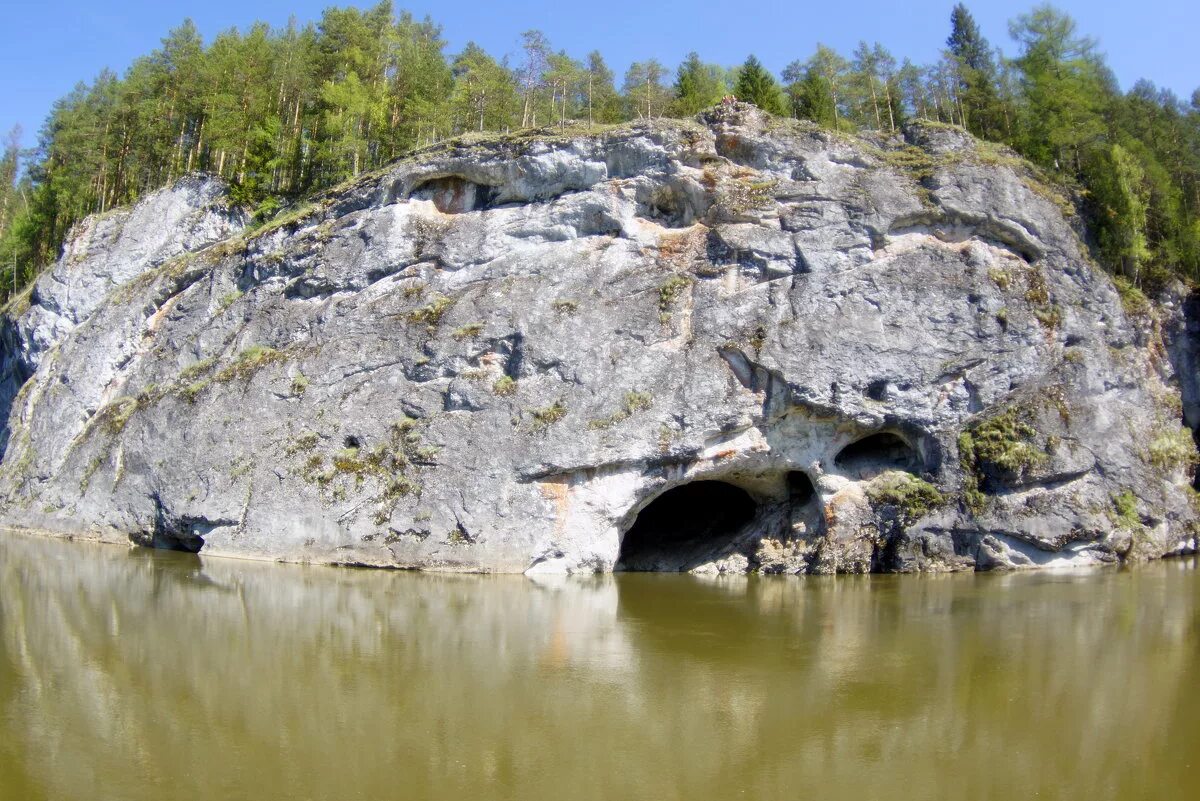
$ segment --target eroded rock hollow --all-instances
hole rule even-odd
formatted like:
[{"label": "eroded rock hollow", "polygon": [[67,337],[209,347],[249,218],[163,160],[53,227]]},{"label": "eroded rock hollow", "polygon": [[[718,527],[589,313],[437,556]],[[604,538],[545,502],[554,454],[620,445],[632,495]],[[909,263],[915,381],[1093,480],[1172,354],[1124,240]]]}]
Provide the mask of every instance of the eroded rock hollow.
[{"label": "eroded rock hollow", "polygon": [[1058,196],[1015,157],[950,128],[920,125],[893,139],[849,138],[731,104],[684,122],[458,141],[428,149],[320,198],[264,228],[250,230],[218,181],[193,177],[76,229],[63,258],[4,319],[0,381],[0,522],[7,526],[194,551],[271,559],[451,570],[591,572],[617,569],[793,573],[980,569],[1106,563],[1195,549],[1191,435],[1181,422],[1197,408],[1193,324],[1182,296],[1132,316],[1108,277],[1091,264]]}]

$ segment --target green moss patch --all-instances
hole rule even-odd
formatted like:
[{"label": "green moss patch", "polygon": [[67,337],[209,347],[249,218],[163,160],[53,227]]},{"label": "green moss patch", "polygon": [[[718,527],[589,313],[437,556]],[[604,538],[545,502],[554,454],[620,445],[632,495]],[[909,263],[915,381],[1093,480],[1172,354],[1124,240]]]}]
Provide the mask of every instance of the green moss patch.
[{"label": "green moss patch", "polygon": [[605,429],[632,417],[635,413],[650,409],[653,405],[653,397],[651,393],[645,392],[632,391],[625,394],[621,407],[618,411],[607,417],[591,420],[588,424],[588,429]]},{"label": "green moss patch", "polygon": [[911,525],[927,514],[946,504],[946,498],[934,485],[914,475],[901,471],[888,471],[872,480],[866,490],[868,499],[876,509],[889,506],[895,508],[903,525]]},{"label": "green moss patch", "polygon": [[1002,413],[979,422],[960,434],[958,440],[959,455],[965,475],[965,498],[969,507],[976,512],[981,510],[985,502],[984,489],[989,478],[1018,478],[1047,461],[1049,455],[1037,444],[1040,436],[1036,428],[1023,417],[1021,410],[1012,406]]}]

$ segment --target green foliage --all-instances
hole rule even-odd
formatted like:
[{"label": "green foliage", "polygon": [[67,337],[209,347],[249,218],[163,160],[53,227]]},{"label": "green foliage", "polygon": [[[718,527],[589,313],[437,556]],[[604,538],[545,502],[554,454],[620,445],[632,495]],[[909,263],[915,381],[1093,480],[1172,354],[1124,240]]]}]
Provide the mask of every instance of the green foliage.
[{"label": "green foliage", "polygon": [[740,100],[754,104],[763,110],[775,114],[785,114],[785,108],[781,92],[776,80],[752,54],[740,68],[734,88],[734,93]]},{"label": "green foliage", "polygon": [[316,432],[308,431],[296,437],[291,444],[287,447],[285,452],[289,455],[304,452],[310,452],[316,448],[320,441],[320,437]]},{"label": "green foliage", "polygon": [[234,290],[222,296],[218,302],[218,311],[223,312],[235,303],[239,299],[243,296],[243,292],[239,289],[234,289]]},{"label": "green foliage", "polygon": [[333,500],[341,499],[349,491],[361,492],[372,485],[375,489],[373,500],[376,505],[372,518],[379,525],[385,525],[400,499],[407,496],[419,496],[422,489],[419,475],[413,472],[413,466],[432,465],[439,449],[423,443],[422,421],[407,417],[394,421],[387,431],[387,438],[372,447],[347,447],[331,452],[320,452],[322,438],[317,432],[307,431],[297,436],[285,449],[287,456],[298,457],[300,464],[294,471],[307,481],[316,485]]},{"label": "green foliage", "polygon": [[460,341],[473,338],[477,336],[483,331],[484,327],[483,323],[472,323],[459,327],[452,332],[452,337],[456,340]]},{"label": "green foliage", "polygon": [[216,363],[216,357],[210,357],[196,362],[188,366],[181,371],[179,377],[184,382],[190,382],[210,372]]},{"label": "green foliage", "polygon": [[1173,274],[1200,281],[1200,107],[1143,81],[1122,94],[1091,39],[1079,35],[1071,17],[1042,5],[1009,25],[1019,53],[1011,60],[998,57],[963,4],[954,6],[945,56],[933,64],[900,63],[879,43],[861,42],[848,59],[825,45],[783,70],[784,91],[754,57],[730,71],[688,54],[667,87],[668,69],[651,58],[632,63],[619,93],[611,71],[597,50],[578,60],[554,49],[541,31],[526,31],[517,63],[494,57],[472,42],[450,57],[439,25],[399,12],[386,0],[368,9],[328,7],[316,24],[227,30],[206,43],[190,21],[168,32],[159,48],[134,62],[122,76],[106,71],[54,103],[33,151],[21,151],[19,136],[10,135],[0,148],[0,304],[15,296],[6,313],[20,313],[38,272],[58,257],[68,229],[86,215],[106,212],[196,170],[218,174],[231,184],[231,201],[250,209],[260,233],[295,224],[315,211],[297,200],[384,165],[414,149],[472,132],[619,122],[694,114],[729,91],[775,114],[789,113],[836,131],[895,131],[908,119],[960,125],[978,135],[1011,146],[1059,181],[1080,189],[1098,260],[1139,287],[1157,287]]},{"label": "green foliage", "polygon": [[1150,442],[1146,455],[1146,460],[1164,472],[1168,472],[1181,468],[1186,472],[1190,472],[1200,460],[1196,444],[1190,430],[1183,426],[1159,434]]},{"label": "green foliage", "polygon": [[1019,408],[1011,407],[1000,414],[981,421],[960,434],[957,443],[965,481],[964,494],[967,506],[975,512],[982,510],[985,500],[983,492],[986,477],[997,473],[1019,476],[1047,461],[1048,455],[1037,445],[1038,431],[1023,419]]},{"label": "green foliage", "polygon": [[667,110],[671,101],[671,92],[663,83],[667,69],[655,59],[632,63],[625,76],[624,87],[628,117],[651,120],[663,116]]},{"label": "green foliage", "polygon": [[849,63],[835,51],[819,43],[815,54],[805,62],[795,61],[786,68],[783,74],[792,104],[792,111],[797,117],[809,119],[823,126],[835,129],[841,129],[845,113],[842,109],[846,99],[846,89]]},{"label": "green foliage", "polygon": [[935,486],[918,477],[904,471],[888,471],[873,479],[868,486],[866,491],[869,501],[876,507],[890,506],[895,508],[903,525],[911,525],[928,513],[946,504],[946,498]]},{"label": "green foliage", "polygon": [[305,394],[311,382],[304,373],[298,372],[292,381],[290,387],[292,395],[299,397]]},{"label": "green foliage", "polygon": [[1137,499],[1133,492],[1127,489],[1111,498],[1113,509],[1109,516],[1119,527],[1132,531],[1139,531],[1142,527],[1142,522],[1136,508]]},{"label": "green foliage", "polygon": [[568,411],[565,403],[562,399],[558,399],[552,404],[546,407],[531,410],[530,414],[533,419],[535,428],[545,428],[562,420]]},{"label": "green foliage", "polygon": [[658,304],[661,312],[667,312],[679,300],[683,293],[691,284],[691,280],[686,276],[674,274],[659,288],[659,299]]},{"label": "green foliage", "polygon": [[408,313],[405,319],[414,324],[423,324],[434,329],[440,322],[444,314],[453,304],[453,300],[446,296],[438,295],[431,302]]},{"label": "green foliage", "polygon": [[1143,268],[1152,257],[1146,234],[1149,193],[1145,171],[1137,158],[1119,144],[1093,149],[1085,160],[1083,174],[1088,189],[1089,217],[1102,262],[1137,284]]},{"label": "green foliage", "polygon": [[1034,444],[1038,433],[1035,428],[1021,419],[1019,410],[1011,408],[1001,414],[981,422],[961,435],[959,439],[960,454],[969,459],[977,466],[988,465],[1010,473],[1020,474],[1045,462],[1047,455]]},{"label": "green foliage", "polygon": [[261,369],[269,365],[286,359],[286,353],[270,347],[259,345],[253,345],[240,352],[234,360],[215,375],[214,380],[221,382],[248,378]]},{"label": "green foliage", "polygon": [[509,376],[505,375],[495,381],[492,386],[492,390],[495,395],[503,397],[515,394],[517,390],[517,381]]},{"label": "green foliage", "polygon": [[698,54],[692,51],[678,67],[674,89],[674,100],[672,107],[675,114],[686,117],[695,115],[702,110],[718,103],[730,91],[725,71],[719,66],[702,62]]},{"label": "green foliage", "polygon": [[635,413],[648,410],[653,406],[653,394],[646,392],[632,391],[625,394],[620,409],[607,417],[589,421],[588,428],[593,429],[605,429],[632,417]]},{"label": "green foliage", "polygon": [[107,433],[114,436],[121,433],[132,416],[140,406],[138,398],[129,396],[125,396],[114,399],[99,409],[90,423],[94,426],[99,426]]},{"label": "green foliage", "polygon": [[1149,300],[1143,292],[1128,279],[1121,275],[1112,275],[1113,282],[1119,296],[1123,308],[1128,317],[1143,318],[1150,314],[1152,306]]},{"label": "green foliage", "polygon": [[982,35],[973,17],[965,6],[959,2],[952,10],[951,19],[952,30],[947,42],[954,85],[957,90],[963,125],[980,137],[997,138],[1004,134],[1003,111],[998,86],[998,71],[989,43]]}]

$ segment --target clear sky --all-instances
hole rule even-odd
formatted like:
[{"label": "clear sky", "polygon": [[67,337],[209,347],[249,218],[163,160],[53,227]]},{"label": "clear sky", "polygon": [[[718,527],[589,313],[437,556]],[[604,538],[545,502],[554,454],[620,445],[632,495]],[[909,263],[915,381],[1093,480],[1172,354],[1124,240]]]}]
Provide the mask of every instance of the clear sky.
[{"label": "clear sky", "polygon": [[[692,49],[706,60],[731,66],[753,52],[776,73],[793,59],[808,57],[819,40],[848,56],[858,40],[880,41],[898,57],[928,64],[944,45],[953,0],[860,0],[856,2],[735,2],[707,0],[602,0],[590,3],[555,0],[395,2],[420,17],[428,14],[443,26],[451,54],[473,39],[495,56],[516,52],[519,33],[532,27],[544,30],[553,45],[579,57],[598,48],[619,77],[631,61],[655,57],[672,68]],[[282,27],[293,14],[299,22],[317,21],[325,5],[373,5],[369,2],[337,3],[317,0],[0,0],[0,135],[18,122],[25,130],[24,142],[30,146],[52,102],[81,80],[89,81],[105,66],[122,73],[133,59],[154,49],[168,29],[191,16],[208,42],[220,30],[261,20]],[[1124,88],[1143,76],[1188,98],[1200,84],[1200,58],[1194,45],[1200,28],[1200,3],[1196,0],[1142,0],[1135,5],[1111,0],[1059,0],[1056,5],[1074,16],[1082,32],[1096,38]],[[990,41],[1011,53],[1006,21],[1036,4],[970,0],[966,2]]]}]

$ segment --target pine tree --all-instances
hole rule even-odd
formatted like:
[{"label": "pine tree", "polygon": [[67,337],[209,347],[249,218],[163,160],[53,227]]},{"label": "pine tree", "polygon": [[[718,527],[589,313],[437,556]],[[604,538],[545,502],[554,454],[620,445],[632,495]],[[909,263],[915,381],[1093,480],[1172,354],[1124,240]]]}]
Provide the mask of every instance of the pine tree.
[{"label": "pine tree", "polygon": [[663,115],[671,99],[671,93],[662,83],[667,71],[661,63],[654,59],[633,63],[626,73],[624,85],[624,94],[630,115],[639,119],[654,119]]},{"label": "pine tree", "polygon": [[685,117],[695,115],[700,111],[719,102],[727,92],[728,88],[721,69],[715,65],[705,64],[694,50],[685,59],[677,69],[674,91],[675,96],[672,108],[674,114]]},{"label": "pine tree", "polygon": [[16,213],[18,189],[16,182],[20,167],[20,146],[22,131],[20,125],[15,125],[5,137],[3,153],[0,157],[0,242],[4,239],[5,233]]},{"label": "pine tree", "polygon": [[842,126],[843,116],[842,105],[844,101],[846,77],[849,67],[848,62],[832,49],[818,42],[817,50],[804,66],[806,71],[813,73],[812,83],[814,90],[818,87],[827,92],[828,102],[820,101],[820,107],[824,115],[828,109],[832,111],[833,128],[838,129]]},{"label": "pine tree", "polygon": [[618,122],[623,117],[622,102],[615,88],[613,74],[598,51],[592,51],[587,57],[586,78],[586,93],[589,124]]},{"label": "pine tree", "polygon": [[858,112],[856,116],[859,124],[879,130],[896,130],[896,122],[893,101],[895,70],[895,60],[887,50],[877,43],[872,47],[861,41],[856,49],[851,67],[851,86],[856,97]]},{"label": "pine tree", "polygon": [[1048,167],[1078,171],[1086,148],[1104,135],[1103,106],[1110,95],[1093,40],[1076,36],[1074,20],[1049,6],[1040,6],[1030,14],[1020,16],[1010,26],[1010,31],[1023,50],[1014,63],[1019,70],[1023,96],[1022,133],[1017,145],[1025,155]]},{"label": "pine tree", "polygon": [[837,116],[833,100],[833,94],[829,82],[819,70],[806,63],[795,61],[786,67],[783,74],[786,85],[786,90],[791,106],[792,115],[797,118],[810,120],[824,127],[835,128],[837,124]]},{"label": "pine tree", "polygon": [[545,35],[539,30],[530,30],[522,33],[522,47],[526,56],[518,72],[518,79],[523,99],[523,107],[521,127],[537,126],[537,113],[542,91],[545,85],[545,74],[549,67],[550,45]]},{"label": "pine tree", "polygon": [[1147,210],[1149,194],[1145,179],[1145,171],[1137,158],[1118,143],[1106,148],[1098,148],[1091,153],[1084,175],[1089,189],[1089,201],[1092,206],[1091,220],[1103,262],[1119,271],[1136,284],[1140,284],[1141,268],[1149,261],[1151,254],[1146,240]]},{"label": "pine tree", "polygon": [[955,70],[961,114],[965,127],[980,136],[997,137],[1003,133],[1002,115],[997,89],[997,69],[988,42],[982,35],[973,17],[965,6],[959,2],[951,13],[952,31],[946,42]]},{"label": "pine tree", "polygon": [[752,103],[763,110],[773,114],[781,115],[786,113],[779,86],[775,79],[762,65],[754,55],[750,55],[740,69],[734,89],[735,96],[740,100]]}]

